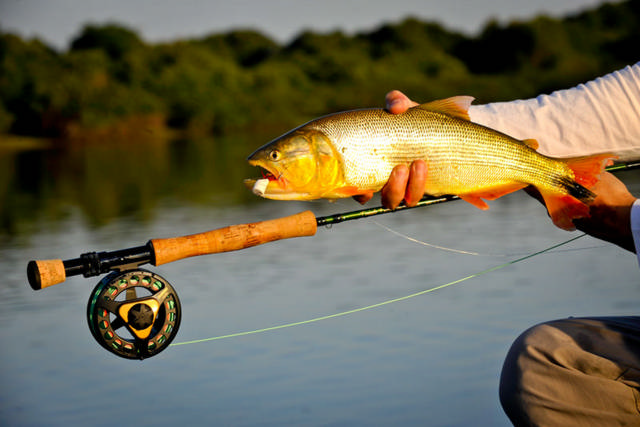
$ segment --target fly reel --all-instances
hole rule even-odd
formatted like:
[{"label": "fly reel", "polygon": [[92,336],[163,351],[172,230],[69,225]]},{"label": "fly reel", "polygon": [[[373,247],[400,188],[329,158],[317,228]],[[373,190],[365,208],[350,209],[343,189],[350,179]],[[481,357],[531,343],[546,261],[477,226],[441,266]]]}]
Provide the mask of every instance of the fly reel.
[{"label": "fly reel", "polygon": [[95,287],[88,301],[87,318],[92,335],[101,346],[118,356],[129,359],[143,359],[156,355],[169,345],[178,331],[181,318],[181,308],[177,293],[167,280],[152,272],[142,269],[115,271],[104,277]]}]

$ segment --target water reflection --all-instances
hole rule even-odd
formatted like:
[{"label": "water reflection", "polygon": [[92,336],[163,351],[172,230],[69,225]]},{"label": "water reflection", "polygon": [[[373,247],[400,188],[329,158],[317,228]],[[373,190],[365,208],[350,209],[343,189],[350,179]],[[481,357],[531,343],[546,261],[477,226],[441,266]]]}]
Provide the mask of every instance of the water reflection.
[{"label": "water reflection", "polygon": [[212,205],[238,204],[254,199],[241,183],[250,173],[250,167],[246,164],[247,146],[257,146],[265,138],[256,138],[256,142],[251,144],[249,135],[241,136],[230,137],[120,142],[111,144],[60,145],[39,149],[0,152],[0,234],[16,235],[24,231],[24,225],[39,218],[60,219],[68,216],[70,207],[79,207],[88,222],[94,226],[104,225],[114,218],[125,216],[135,216],[142,220],[150,219],[159,203],[173,201]]}]

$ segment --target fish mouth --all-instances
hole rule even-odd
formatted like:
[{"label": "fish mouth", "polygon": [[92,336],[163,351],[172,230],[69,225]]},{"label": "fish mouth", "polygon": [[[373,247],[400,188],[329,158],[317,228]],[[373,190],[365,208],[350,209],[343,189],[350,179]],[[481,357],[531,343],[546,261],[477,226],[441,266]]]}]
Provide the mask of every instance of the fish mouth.
[{"label": "fish mouth", "polygon": [[271,170],[265,166],[261,165],[256,162],[249,161],[252,165],[260,168],[262,177],[260,178],[252,178],[244,180],[244,184],[257,195],[263,197],[267,197],[272,194],[282,192],[283,183],[282,175],[276,176],[276,171]]},{"label": "fish mouth", "polygon": [[250,160],[249,164],[256,167],[260,169],[261,178],[250,179],[246,179],[245,182],[254,181],[261,179],[266,179],[269,181],[280,181],[282,174],[277,172],[277,170],[270,168],[266,165],[262,164],[258,161],[254,161]]},{"label": "fish mouth", "polygon": [[262,168],[262,178],[256,179],[245,179],[244,184],[255,194],[261,197],[274,200],[312,200],[317,197],[312,197],[312,195],[306,192],[301,192],[292,188],[288,181],[277,170],[271,170],[260,164],[249,162],[253,165]]},{"label": "fish mouth", "polygon": [[275,168],[271,164],[266,164],[259,160],[253,160],[249,157],[249,164],[260,168],[262,178],[245,179],[244,184],[255,194],[261,197],[274,200],[312,200],[317,198],[305,191],[301,191],[292,184],[288,179],[283,176],[283,172]]}]

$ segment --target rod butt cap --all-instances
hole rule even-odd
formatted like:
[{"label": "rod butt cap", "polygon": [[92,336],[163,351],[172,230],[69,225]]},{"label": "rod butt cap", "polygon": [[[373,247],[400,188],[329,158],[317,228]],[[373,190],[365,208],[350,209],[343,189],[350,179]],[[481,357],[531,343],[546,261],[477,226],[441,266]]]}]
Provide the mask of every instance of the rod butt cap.
[{"label": "rod butt cap", "polygon": [[35,290],[39,290],[65,281],[66,277],[65,269],[62,260],[40,260],[38,261],[29,261],[27,268],[27,275],[30,286]]}]

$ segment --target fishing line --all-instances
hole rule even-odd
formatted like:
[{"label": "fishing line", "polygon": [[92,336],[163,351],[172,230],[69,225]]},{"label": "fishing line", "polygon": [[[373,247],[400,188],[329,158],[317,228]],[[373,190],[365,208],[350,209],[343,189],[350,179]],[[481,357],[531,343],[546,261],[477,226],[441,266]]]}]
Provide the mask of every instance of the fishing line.
[{"label": "fishing line", "polygon": [[440,250],[456,253],[468,255],[479,256],[508,256],[506,255],[497,255],[483,254],[476,252],[461,250],[437,245],[416,239],[392,229],[389,227],[377,221],[373,220],[372,222],[376,225],[393,234],[397,236],[418,244]]},{"label": "fishing line", "polygon": [[358,313],[380,307],[407,300],[439,290],[486,274],[498,270],[548,252],[577,240],[585,236],[585,233],[570,239],[535,252],[507,262],[481,271],[462,278],[411,294],[362,307],[341,312],[305,320],[279,325],[247,331],[194,340],[175,343],[173,343],[169,346],[175,346],[195,344],[230,338],[256,334],[304,325]]},{"label": "fishing line", "polygon": [[[489,253],[482,253],[451,248],[432,244],[409,236],[393,229],[377,221],[372,220],[373,223],[383,229],[397,236],[417,244],[435,249],[444,251],[467,255],[483,257],[508,257],[524,255],[524,252],[520,253],[501,254]],[[574,251],[587,250],[599,248],[603,248],[608,246],[603,244],[580,248],[573,248],[550,251],[554,253]]]}]

